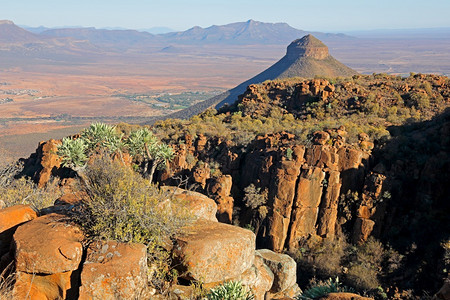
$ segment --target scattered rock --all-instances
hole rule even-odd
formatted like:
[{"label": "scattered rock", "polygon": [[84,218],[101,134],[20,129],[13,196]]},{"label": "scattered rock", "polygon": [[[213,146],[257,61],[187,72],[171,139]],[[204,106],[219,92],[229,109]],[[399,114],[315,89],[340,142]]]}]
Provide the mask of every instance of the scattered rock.
[{"label": "scattered rock", "polygon": [[367,240],[367,239],[370,235],[374,227],[375,223],[373,220],[362,218],[357,218],[355,222],[353,234],[353,242],[356,243],[361,243]]},{"label": "scattered rock", "polygon": [[324,131],[317,131],[313,133],[313,143],[317,145],[325,145],[330,139],[330,134]]}]

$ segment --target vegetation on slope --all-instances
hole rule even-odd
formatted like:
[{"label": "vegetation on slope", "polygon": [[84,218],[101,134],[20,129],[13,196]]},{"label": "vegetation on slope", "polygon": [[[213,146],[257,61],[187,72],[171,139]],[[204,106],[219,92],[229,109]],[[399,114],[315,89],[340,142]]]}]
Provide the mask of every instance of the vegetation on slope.
[{"label": "vegetation on slope", "polygon": [[[372,140],[379,140],[389,136],[388,127],[394,125],[400,125],[429,119],[443,110],[448,104],[450,83],[447,77],[417,74],[405,78],[383,74],[357,75],[347,79],[338,78],[333,80],[315,79],[321,84],[317,93],[311,90],[311,80],[296,78],[268,81],[258,85],[251,85],[236,104],[218,111],[211,109],[188,120],[170,119],[155,123],[154,130],[159,137],[166,141],[177,142],[185,133],[195,137],[200,134],[232,141],[235,145],[244,146],[258,135],[286,131],[294,134],[299,142],[307,143],[309,135],[316,130],[344,126],[348,134],[347,142],[357,143],[359,133],[366,132]],[[330,90],[325,98],[323,89],[328,85]]]}]

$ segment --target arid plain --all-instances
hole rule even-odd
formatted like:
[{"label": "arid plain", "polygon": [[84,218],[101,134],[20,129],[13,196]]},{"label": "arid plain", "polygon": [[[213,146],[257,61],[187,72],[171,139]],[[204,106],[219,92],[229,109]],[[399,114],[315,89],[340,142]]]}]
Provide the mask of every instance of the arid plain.
[{"label": "arid plain", "polygon": [[[19,53],[10,50],[2,52],[0,56],[0,137],[0,145],[15,157],[23,156],[35,149],[38,141],[52,137],[61,137],[78,131],[80,127],[97,120],[115,123],[119,122],[142,123],[151,117],[164,116],[176,110],[153,105],[127,97],[135,95],[156,95],[189,92],[215,93],[232,88],[270,66],[285,54],[287,44],[270,45],[171,45],[164,47],[159,44],[141,51],[110,51],[106,50],[45,56]],[[399,39],[389,38],[365,38],[343,37],[329,39],[325,41],[334,57],[361,73],[384,73],[404,75],[412,72],[450,74],[450,39],[434,38]]]}]

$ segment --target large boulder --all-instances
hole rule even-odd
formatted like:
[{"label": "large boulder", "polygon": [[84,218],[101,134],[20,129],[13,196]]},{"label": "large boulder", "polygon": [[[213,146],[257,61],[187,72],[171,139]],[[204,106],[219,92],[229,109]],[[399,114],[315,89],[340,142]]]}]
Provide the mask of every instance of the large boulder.
[{"label": "large boulder", "polygon": [[80,264],[83,250],[81,242],[84,238],[81,230],[77,227],[64,222],[65,215],[50,214],[35,219],[19,227],[16,231],[13,237],[13,244],[15,249],[16,270],[29,273],[53,274],[76,270]]},{"label": "large boulder", "polygon": [[0,257],[5,253],[9,251],[10,246],[12,239],[12,237],[18,225],[29,221],[33,219],[37,218],[37,213],[28,205],[17,205],[9,207],[0,210]]},{"label": "large boulder", "polygon": [[81,275],[80,299],[138,299],[146,289],[147,285],[147,275],[148,271],[147,264],[147,249],[145,245],[141,244],[130,244],[113,241],[104,241],[100,242],[95,242],[87,249],[86,260],[83,265]]},{"label": "large boulder", "polygon": [[30,205],[17,205],[9,207],[0,210],[0,233],[1,233],[18,225],[24,223],[33,219],[37,218],[37,213],[32,209]]},{"label": "large boulder", "polygon": [[274,275],[274,281],[272,286],[270,290],[271,293],[276,293],[283,292],[287,290],[296,285],[296,273],[297,269],[296,262],[289,256],[285,254],[279,254],[267,249],[261,249],[256,251],[262,257],[265,264],[267,265]]},{"label": "large boulder", "polygon": [[83,235],[78,227],[65,223],[63,215],[54,214],[50,214],[35,219],[19,227],[16,231],[13,237],[13,244],[15,256],[16,268],[16,282],[14,286],[14,292],[17,299],[24,299],[28,297],[32,299],[73,299],[76,294],[74,287],[78,281],[78,270],[82,257],[82,245]]},{"label": "large boulder", "polygon": [[14,296],[14,299],[77,299],[77,289],[78,273],[71,271],[60,273],[47,275],[31,274],[23,272],[16,272],[15,280],[16,280],[13,292]]},{"label": "large boulder", "polygon": [[179,188],[170,186],[164,186],[160,188],[177,198],[183,201],[184,207],[190,215],[200,218],[206,219],[212,221],[217,221],[216,215],[217,209],[217,205],[215,201],[206,196],[202,194],[197,192],[189,191]]},{"label": "large boulder", "polygon": [[253,265],[255,257],[254,251],[256,238],[253,232],[242,228],[226,224],[210,221],[203,219],[199,219],[194,223],[185,228],[183,233],[175,237],[174,254],[179,262],[183,278],[197,280],[207,283],[220,282],[236,278]]}]

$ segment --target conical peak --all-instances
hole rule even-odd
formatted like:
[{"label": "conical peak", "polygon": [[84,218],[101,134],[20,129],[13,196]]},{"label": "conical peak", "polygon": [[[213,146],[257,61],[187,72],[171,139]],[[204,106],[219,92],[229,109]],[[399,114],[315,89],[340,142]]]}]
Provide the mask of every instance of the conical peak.
[{"label": "conical peak", "polygon": [[328,47],[319,40],[310,34],[308,34],[302,38],[294,41],[287,47],[287,54],[288,58],[292,59],[296,59],[300,57],[311,57],[317,59],[324,59],[329,56]]}]

